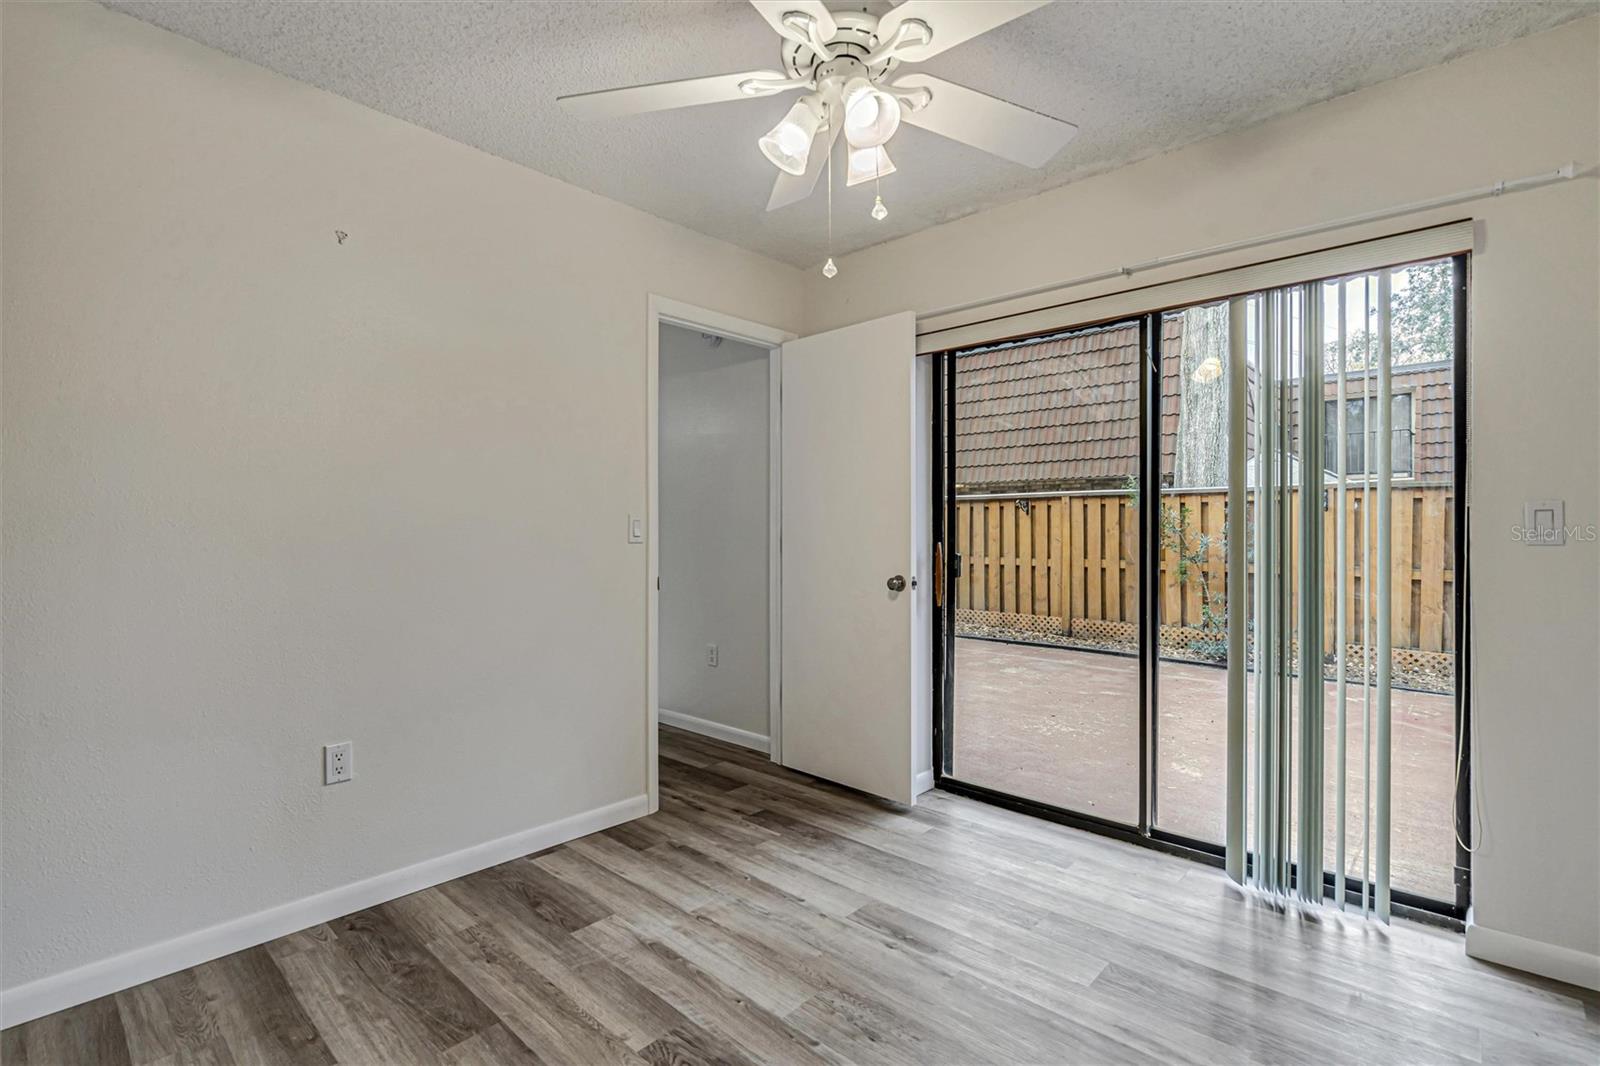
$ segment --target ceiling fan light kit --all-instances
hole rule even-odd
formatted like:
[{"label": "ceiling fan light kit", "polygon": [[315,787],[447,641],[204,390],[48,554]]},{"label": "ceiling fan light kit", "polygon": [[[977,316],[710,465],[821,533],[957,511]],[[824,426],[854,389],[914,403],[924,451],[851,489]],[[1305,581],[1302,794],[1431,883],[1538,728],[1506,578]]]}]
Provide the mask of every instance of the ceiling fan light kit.
[{"label": "ceiling fan light kit", "polygon": [[[1042,7],[1052,0],[907,0],[880,16],[860,11],[830,11],[821,0],[749,0],[780,38],[780,71],[751,71],[562,96],[559,101],[572,113],[588,118],[605,118],[806,90],[781,121],[757,141],[761,151],[780,171],[767,206],[769,212],[806,199],[813,192],[841,132],[849,149],[846,186],[881,178],[896,171],[883,146],[907,123],[1029,167],[1042,168],[1078,131],[1073,124],[924,73],[900,73],[903,64],[915,64]],[[879,193],[870,216],[881,221],[888,214]],[[822,273],[831,278],[838,271],[830,255]]]}]

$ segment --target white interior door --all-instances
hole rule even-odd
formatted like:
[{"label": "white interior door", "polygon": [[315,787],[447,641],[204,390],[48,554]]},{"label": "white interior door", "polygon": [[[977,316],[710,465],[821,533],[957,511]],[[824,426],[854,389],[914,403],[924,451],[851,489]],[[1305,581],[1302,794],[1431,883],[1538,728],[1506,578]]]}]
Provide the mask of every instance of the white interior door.
[{"label": "white interior door", "polygon": [[781,438],[782,458],[781,761],[787,766],[902,803],[913,801],[915,714],[916,671],[928,667],[915,604],[932,591],[919,574],[914,489],[917,479],[915,318],[908,312],[785,343],[782,352]]}]

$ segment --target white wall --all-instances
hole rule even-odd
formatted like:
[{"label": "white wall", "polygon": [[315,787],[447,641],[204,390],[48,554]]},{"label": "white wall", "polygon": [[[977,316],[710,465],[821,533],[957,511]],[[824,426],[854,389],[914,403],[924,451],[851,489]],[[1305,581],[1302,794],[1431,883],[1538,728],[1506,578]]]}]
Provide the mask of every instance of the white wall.
[{"label": "white wall", "polygon": [[[716,344],[700,333],[663,323],[660,342],[660,701],[663,709],[738,730],[764,745],[769,732],[769,351],[728,339]],[[707,644],[718,645],[719,666],[707,666]]]},{"label": "white wall", "polygon": [[[1600,217],[1593,177],[1533,192],[1489,200],[1318,239],[1324,245],[1466,216],[1481,219],[1471,298],[1471,549],[1474,562],[1481,850],[1475,859],[1475,922],[1510,936],[1524,963],[1576,966],[1600,976],[1600,654],[1600,557],[1593,541],[1536,549],[1511,540],[1526,498],[1564,497],[1568,524],[1600,522],[1600,429],[1594,414],[1600,397]],[[842,258],[833,282],[808,272],[807,333],[908,308],[927,311],[1153,258],[1441,195],[1600,157],[1600,20],[1589,18],[1262,124]],[[1142,285],[1197,270],[1192,266],[1135,278]],[[1259,250],[1218,265],[1263,257]]]},{"label": "white wall", "polygon": [[[3,983],[10,991],[101,959],[583,812],[625,810],[645,792],[645,549],[626,543],[627,516],[645,508],[647,291],[792,329],[801,315],[798,273],[90,4],[3,4],[4,364]],[[321,787],[320,744],[354,741],[355,782]]]}]

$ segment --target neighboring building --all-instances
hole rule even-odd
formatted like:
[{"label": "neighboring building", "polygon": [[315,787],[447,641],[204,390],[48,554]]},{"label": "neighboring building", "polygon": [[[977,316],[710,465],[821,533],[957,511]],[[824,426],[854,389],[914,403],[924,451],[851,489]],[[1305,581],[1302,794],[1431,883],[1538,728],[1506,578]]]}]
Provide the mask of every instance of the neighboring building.
[{"label": "neighboring building", "polygon": [[[1137,473],[1139,420],[1138,401],[1139,329],[1134,323],[1086,330],[1037,341],[1001,345],[958,356],[956,409],[957,491],[962,494],[1120,489]],[[1448,481],[1453,471],[1452,369],[1448,362],[1394,367],[1395,414],[1393,451],[1395,476],[1423,482]],[[1179,371],[1184,319],[1175,314],[1164,319],[1161,432],[1163,484],[1172,484],[1183,400]],[[1352,428],[1361,411],[1361,373],[1347,377]],[[1360,473],[1359,434],[1346,463],[1350,474]],[[1328,381],[1324,389],[1331,424],[1337,386]]]}]

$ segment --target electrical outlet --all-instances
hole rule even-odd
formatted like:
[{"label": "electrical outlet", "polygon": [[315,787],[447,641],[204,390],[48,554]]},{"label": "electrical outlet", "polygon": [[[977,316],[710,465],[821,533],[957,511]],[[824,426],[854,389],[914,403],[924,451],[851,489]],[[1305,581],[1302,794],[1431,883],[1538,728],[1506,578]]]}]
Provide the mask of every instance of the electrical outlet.
[{"label": "electrical outlet", "polygon": [[330,785],[350,781],[353,777],[353,749],[352,742],[347,741],[324,746],[324,785]]},{"label": "electrical outlet", "polygon": [[717,667],[719,663],[719,652],[717,643],[707,644],[706,662],[708,667]]}]

